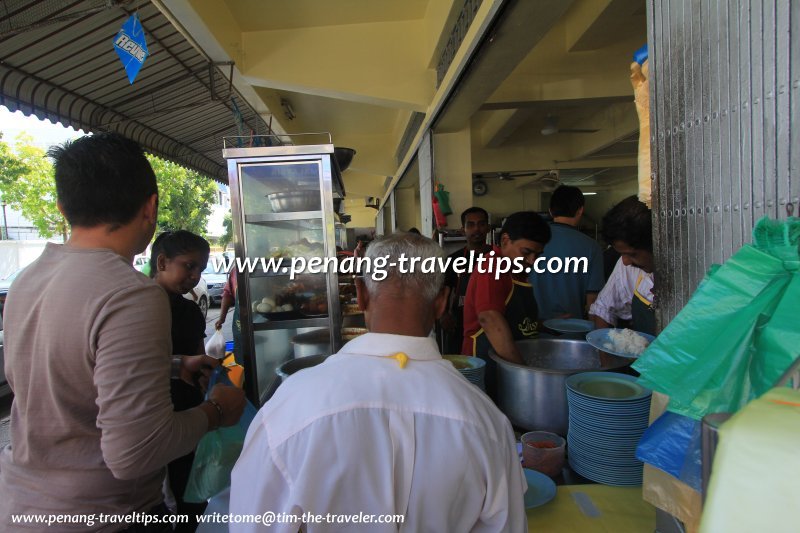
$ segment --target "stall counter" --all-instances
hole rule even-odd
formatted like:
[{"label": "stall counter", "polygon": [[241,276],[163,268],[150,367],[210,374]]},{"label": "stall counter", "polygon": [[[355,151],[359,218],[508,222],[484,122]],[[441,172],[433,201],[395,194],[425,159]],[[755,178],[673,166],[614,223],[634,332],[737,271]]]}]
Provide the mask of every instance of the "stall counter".
[{"label": "stall counter", "polygon": [[527,510],[528,532],[569,533],[652,533],[656,527],[655,507],[643,501],[641,487],[617,487],[595,484],[557,486],[556,498],[542,506]]}]

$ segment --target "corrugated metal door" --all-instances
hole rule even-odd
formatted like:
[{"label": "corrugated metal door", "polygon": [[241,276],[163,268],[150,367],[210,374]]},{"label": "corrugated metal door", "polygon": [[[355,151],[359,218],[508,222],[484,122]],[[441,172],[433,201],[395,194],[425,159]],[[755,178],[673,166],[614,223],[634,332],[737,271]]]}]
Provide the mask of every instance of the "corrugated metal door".
[{"label": "corrugated metal door", "polygon": [[711,265],[728,259],[743,243],[750,242],[753,224],[763,216],[785,218],[791,209],[797,216],[800,187],[800,2],[792,0],[648,0],[648,23],[650,70],[654,241],[659,325],[665,326],[685,304]]}]

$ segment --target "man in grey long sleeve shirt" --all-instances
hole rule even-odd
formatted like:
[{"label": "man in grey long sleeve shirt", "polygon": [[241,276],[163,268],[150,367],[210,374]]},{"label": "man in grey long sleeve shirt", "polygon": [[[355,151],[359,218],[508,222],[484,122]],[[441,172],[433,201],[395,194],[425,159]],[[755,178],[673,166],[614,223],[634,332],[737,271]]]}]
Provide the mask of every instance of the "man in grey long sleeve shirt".
[{"label": "man in grey long sleeve shirt", "polygon": [[[66,245],[49,244],[40,258],[19,274],[9,293],[4,314],[6,373],[15,395],[11,412],[11,445],[0,453],[0,530],[43,529],[42,520],[59,530],[118,531],[133,526],[160,505],[164,466],[171,460],[189,452],[208,429],[237,422],[245,403],[241,390],[217,385],[211,393],[210,401],[190,410],[174,413],[169,391],[171,361],[170,312],[167,296],[162,289],[130,266],[134,256],[144,250],[155,229],[158,200],[155,176],[138,145],[121,137],[107,134],[81,138],[53,152],[59,207],[73,229]],[[183,358],[182,372],[198,371],[201,358]],[[126,523],[117,518],[101,519],[100,514],[129,517]]]}]

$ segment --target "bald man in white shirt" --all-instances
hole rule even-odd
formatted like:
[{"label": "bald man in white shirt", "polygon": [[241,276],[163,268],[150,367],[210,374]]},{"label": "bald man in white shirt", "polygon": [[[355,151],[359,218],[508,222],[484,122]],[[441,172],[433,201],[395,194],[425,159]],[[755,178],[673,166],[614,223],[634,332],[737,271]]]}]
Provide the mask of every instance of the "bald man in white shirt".
[{"label": "bald man in white shirt", "polygon": [[[305,514],[305,531],[438,531],[527,532],[523,497],[526,487],[510,423],[483,392],[463,378],[449,361],[443,360],[429,332],[444,309],[443,272],[403,274],[389,267],[386,279],[379,281],[368,275],[356,283],[369,333],[347,343],[342,350],[318,366],[293,375],[264,406],[250,427],[241,457],[233,471],[230,510],[233,514],[250,515],[272,512],[289,520],[271,525],[269,531],[297,531]],[[444,257],[440,247],[425,237],[407,234],[395,234],[372,242],[365,255],[372,259],[389,256],[388,264],[397,263],[400,256]],[[345,523],[357,515],[371,521],[388,514],[402,518],[384,523]],[[267,531],[262,524],[230,524],[231,531]],[[322,521],[311,520],[307,513],[324,516]]]}]

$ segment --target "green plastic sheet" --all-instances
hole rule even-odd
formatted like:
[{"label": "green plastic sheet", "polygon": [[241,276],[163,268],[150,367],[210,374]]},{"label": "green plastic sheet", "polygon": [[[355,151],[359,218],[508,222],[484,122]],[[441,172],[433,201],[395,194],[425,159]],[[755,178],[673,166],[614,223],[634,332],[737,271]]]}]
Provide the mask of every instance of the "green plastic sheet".
[{"label": "green plastic sheet", "polygon": [[642,374],[639,381],[642,385],[670,396],[669,410],[699,420],[706,414],[714,412],[735,412],[751,400],[767,392],[800,353],[800,257],[797,250],[800,243],[800,219],[793,217],[785,221],[761,219],[754,230],[753,244],[744,246],[722,265],[712,268],[684,308],[661,333],[632,367]]}]

